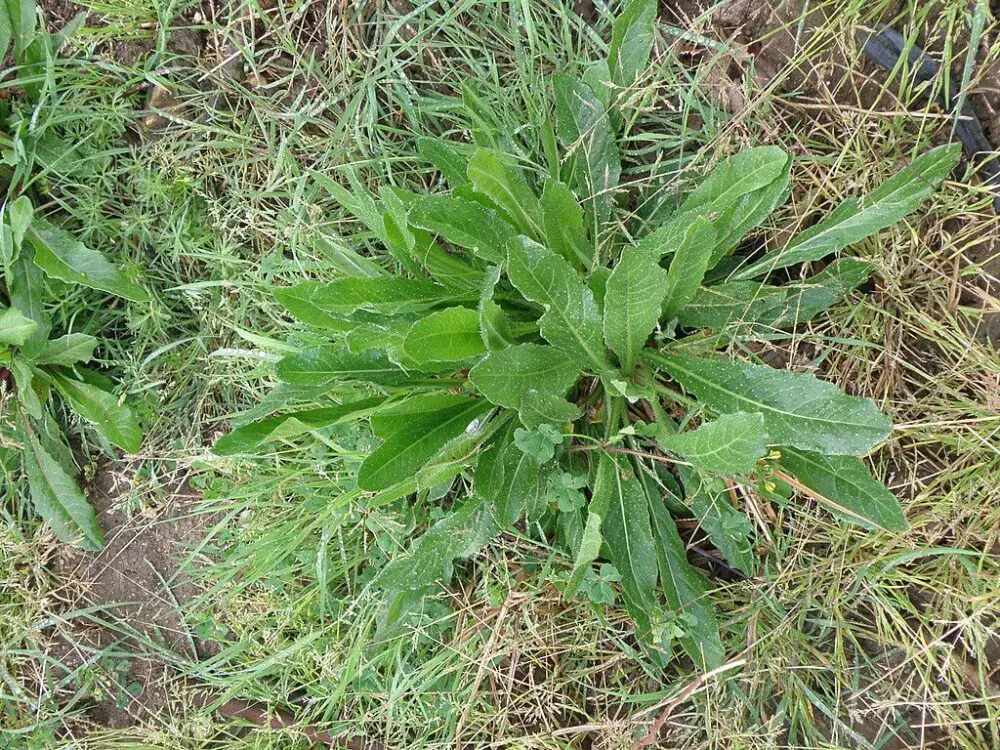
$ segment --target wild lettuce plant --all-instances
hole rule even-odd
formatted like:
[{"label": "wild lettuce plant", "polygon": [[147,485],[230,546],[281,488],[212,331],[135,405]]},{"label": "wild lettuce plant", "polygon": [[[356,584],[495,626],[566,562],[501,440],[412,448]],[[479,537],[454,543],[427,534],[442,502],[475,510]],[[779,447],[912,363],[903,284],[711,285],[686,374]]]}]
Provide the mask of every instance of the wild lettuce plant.
[{"label": "wild lettuce plant", "polygon": [[5,54],[10,45],[16,79],[24,95],[0,103],[4,126],[0,139],[0,169],[6,193],[0,226],[0,467],[5,472],[24,472],[34,508],[62,540],[91,550],[102,547],[102,535],[93,510],[75,480],[75,459],[53,411],[53,393],[73,412],[92,425],[107,444],[133,453],[139,450],[143,435],[130,409],[113,393],[113,383],[97,371],[83,366],[92,360],[100,339],[79,331],[59,333],[51,315],[70,285],[79,285],[132,301],[145,302],[148,294],[98,252],[83,245],[72,234],[36,212],[32,197],[37,201],[46,174],[59,169],[53,154],[73,157],[51,131],[41,134],[36,126],[47,106],[42,89],[53,85],[52,64],[61,40],[37,27],[34,3],[0,3],[0,50]]},{"label": "wild lettuce plant", "polygon": [[[805,497],[847,522],[893,531],[907,528],[902,507],[859,458],[888,438],[892,424],[870,399],[847,395],[828,381],[764,365],[731,344],[797,325],[824,312],[869,278],[870,265],[840,252],[895,223],[919,207],[957,162],[957,147],[941,147],[919,156],[870,194],[847,200],[785,245],[752,256],[741,253],[741,240],[788,197],[791,156],[776,146],[753,147],[722,161],[655,226],[631,220],[617,139],[623,96],[647,64],[654,35],[655,3],[635,0],[615,22],[608,56],[579,77],[556,76],[546,167],[536,167],[492,148],[425,138],[418,147],[449,188],[426,195],[386,186],[376,200],[355,177],[347,188],[324,175],[314,175],[375,237],[391,262],[383,265],[357,255],[334,280],[310,280],[275,293],[287,311],[328,342],[290,353],[275,366],[283,387],[310,398],[327,395],[333,405],[284,412],[246,424],[218,441],[218,454],[254,453],[264,445],[350,421],[366,422],[381,444],[360,464],[352,499],[371,508],[419,493],[441,499],[444,516],[376,575],[371,585],[386,591],[386,621],[393,622],[434,583],[450,576],[454,559],[472,554],[498,533],[524,523],[545,531],[572,561],[562,583],[567,597],[583,591],[604,602],[616,582],[641,640],[655,653],[667,654],[674,639],[705,669],[719,665],[725,656],[703,575],[691,564],[675,518],[693,518],[729,567],[752,575],[757,565],[752,526],[741,507],[751,495],[760,503]],[[803,264],[820,264],[817,272],[800,281]]]}]

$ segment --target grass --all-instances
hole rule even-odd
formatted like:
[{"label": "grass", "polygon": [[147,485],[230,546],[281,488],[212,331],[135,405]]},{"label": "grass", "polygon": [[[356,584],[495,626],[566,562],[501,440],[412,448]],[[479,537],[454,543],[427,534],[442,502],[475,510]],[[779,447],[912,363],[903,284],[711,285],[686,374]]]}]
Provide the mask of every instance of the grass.
[{"label": "grass", "polygon": [[[1000,746],[996,675],[1000,517],[1000,384],[998,351],[975,334],[975,282],[990,273],[961,259],[999,229],[987,192],[972,181],[950,181],[919,216],[855,249],[877,265],[877,288],[838,307],[828,321],[767,345],[763,351],[872,397],[893,416],[897,431],[873,463],[907,507],[910,532],[869,534],[837,523],[813,507],[758,508],[754,520],[770,547],[759,580],[717,580],[729,669],[703,682],[682,658],[661,673],[636,651],[621,610],[560,599],[551,581],[568,565],[531,533],[507,537],[466,565],[452,585],[427,601],[412,628],[379,635],[377,603],[363,596],[366,561],[395,553],[427,519],[428,503],[367,509],[338,492],[340,481],[368,443],[366,435],[336,434],[307,452],[285,449],[251,464],[213,459],[207,449],[234,415],[257,404],[271,386],[270,363],[294,329],[267,291],[343,263],[343,247],[364,252],[372,247],[345,213],[307,177],[310,170],[402,185],[427,184],[427,171],[413,158],[412,135],[455,135],[476,127],[457,106],[464,83],[474,82],[486,121],[495,117],[520,153],[533,153],[548,103],[545,81],[555,69],[577,69],[603,47],[610,16],[601,2],[594,28],[558,3],[429,3],[399,17],[398,4],[245,4],[213,17],[188,4],[146,6],[98,3],[56,73],[60,103],[44,126],[63,129],[84,155],[68,173],[51,174],[53,207],[68,215],[87,243],[123,264],[155,294],[149,307],[107,308],[80,291],[60,309],[68,323],[116,333],[100,354],[138,408],[148,432],[143,452],[114,466],[133,484],[123,500],[132,513],[155,513],[165,489],[185,477],[226,520],[206,528],[207,542],[188,561],[206,593],[188,606],[191,633],[221,639],[220,652],[200,662],[168,654],[177,676],[168,711],[142,731],[97,727],[84,717],[85,698],[115,676],[96,668],[61,677],[47,651],[53,618],[84,621],[65,610],[66,584],[50,572],[53,538],[34,524],[20,486],[11,486],[0,535],[0,747],[305,747],[296,729],[237,731],[233,722],[191,707],[190,689],[293,709],[300,723],[398,746],[626,747],[663,715],[663,747],[951,747],[981,750]],[[792,198],[761,235],[772,242],[849,193],[862,192],[949,129],[933,105],[912,104],[925,118],[899,114],[909,106],[877,82],[859,90],[857,100],[832,91],[833,74],[791,95],[776,83],[736,82],[746,106],[734,115],[714,107],[702,48],[712,30],[705,14],[685,20],[693,54],[664,26],[658,64],[635,91],[641,105],[629,145],[630,183],[650,202],[671,200],[681,167],[699,168],[748,144],[776,142],[798,154]],[[802,40],[785,71],[791,79],[858,59],[850,28],[866,19],[867,3],[833,3],[774,32]],[[955,33],[944,53],[964,71],[965,3],[904,3],[894,26],[932,40]],[[168,131],[136,135],[134,122],[145,105],[143,85],[170,81],[181,104]],[[191,28],[206,36],[206,58],[195,62],[171,51],[169,29]],[[223,78],[218,68],[230,43],[247,65],[244,79]],[[120,59],[120,38],[148,48],[133,62]],[[726,60],[728,46],[710,40],[709,53]],[[212,111],[220,85],[226,105]]]}]

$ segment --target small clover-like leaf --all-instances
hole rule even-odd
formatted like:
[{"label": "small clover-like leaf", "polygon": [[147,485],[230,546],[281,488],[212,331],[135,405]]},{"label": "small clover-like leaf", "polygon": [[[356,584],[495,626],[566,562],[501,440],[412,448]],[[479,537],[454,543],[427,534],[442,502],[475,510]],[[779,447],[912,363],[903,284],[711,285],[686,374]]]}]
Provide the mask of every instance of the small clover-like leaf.
[{"label": "small clover-like leaf", "polygon": [[517,428],[514,432],[514,443],[522,452],[535,460],[539,466],[554,458],[556,446],[562,443],[563,435],[556,427],[548,424],[542,424],[533,429]]}]

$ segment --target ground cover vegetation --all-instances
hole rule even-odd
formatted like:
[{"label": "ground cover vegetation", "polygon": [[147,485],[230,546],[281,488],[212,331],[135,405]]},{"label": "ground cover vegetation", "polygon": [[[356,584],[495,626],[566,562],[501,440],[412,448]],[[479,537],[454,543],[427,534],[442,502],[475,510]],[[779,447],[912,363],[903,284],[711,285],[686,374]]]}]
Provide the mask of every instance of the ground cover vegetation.
[{"label": "ground cover vegetation", "polygon": [[[967,97],[990,133],[994,24],[984,4],[829,4],[779,13],[762,4],[462,3],[335,5],[7,6],[11,43],[4,80],[3,458],[0,738],[11,746],[141,747],[436,746],[995,747],[995,663],[998,379],[993,196],[960,154],[944,102]],[[859,46],[880,22],[892,25],[943,63],[934,80],[865,65]]]}]

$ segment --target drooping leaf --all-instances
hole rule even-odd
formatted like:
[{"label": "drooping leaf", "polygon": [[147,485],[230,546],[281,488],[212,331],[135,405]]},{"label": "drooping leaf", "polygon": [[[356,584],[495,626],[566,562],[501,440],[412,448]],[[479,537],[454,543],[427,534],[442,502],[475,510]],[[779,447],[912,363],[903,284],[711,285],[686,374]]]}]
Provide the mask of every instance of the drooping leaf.
[{"label": "drooping leaf", "polygon": [[296,411],[256,421],[237,428],[217,440],[212,448],[212,452],[220,456],[228,456],[255,451],[265,444],[279,440],[286,440],[304,433],[329,427],[350,417],[362,416],[384,403],[384,397],[372,397],[335,406]]},{"label": "drooping leaf", "polygon": [[557,348],[576,358],[583,366],[601,374],[612,369],[604,354],[601,318],[591,290],[585,286],[581,277],[562,257],[525,237],[512,240],[508,248],[509,257],[508,276],[517,289],[528,299],[543,306],[547,312],[539,319],[539,328],[544,338]]},{"label": "drooping leaf", "polygon": [[28,339],[38,328],[38,323],[22,314],[16,307],[0,309],[0,344],[12,346],[19,346],[25,343]]},{"label": "drooping leaf", "polygon": [[[467,173],[470,181],[476,191],[487,197],[506,214],[517,228],[526,235],[537,238],[542,236],[538,198],[527,183],[521,170],[505,163],[497,152],[486,149],[478,149],[469,161]],[[487,258],[492,262],[499,261]]]},{"label": "drooping leaf", "polygon": [[678,533],[676,524],[661,499],[650,493],[649,498],[653,533],[655,540],[660,582],[668,604],[674,612],[689,615],[694,623],[685,628],[685,633],[679,640],[686,653],[702,669],[711,670],[721,665],[725,660],[725,650],[722,643],[713,606],[707,596],[707,586],[700,574],[688,561],[685,546]]},{"label": "drooping leaf", "polygon": [[407,355],[418,364],[432,362],[458,362],[476,357],[486,351],[480,332],[480,320],[477,311],[462,307],[454,307],[434,312],[415,323],[406,336],[403,347]]},{"label": "drooping leaf", "polygon": [[640,72],[648,65],[650,53],[654,39],[657,7],[656,0],[631,0],[612,24],[612,34],[608,57],[608,62],[615,84],[622,86],[628,86],[632,84]]},{"label": "drooping leaf", "polygon": [[575,268],[589,268],[593,266],[595,250],[588,242],[581,209],[569,187],[560,181],[550,179],[545,181],[541,201],[543,226],[546,246],[558,253]]},{"label": "drooping leaf", "polygon": [[849,396],[833,385],[805,374],[799,374],[717,356],[691,358],[679,353],[660,355],[650,353],[650,361],[664,368],[687,391],[697,396],[699,401],[715,413],[759,412],[763,415],[765,428],[771,442],[834,455],[865,453],[887,438],[891,430],[891,422],[870,399]]},{"label": "drooping leaf", "polygon": [[495,211],[474,201],[455,196],[426,196],[418,200],[411,209],[409,219],[413,226],[434,233],[453,245],[469,249],[478,257],[495,264],[503,264],[506,257],[506,244],[518,231]]},{"label": "drooping leaf", "polygon": [[20,424],[24,445],[22,458],[33,505],[36,511],[51,527],[61,541],[75,545],[85,550],[96,551],[103,546],[103,536],[94,511],[73,479],[44,448],[26,419],[22,418]]},{"label": "drooping leaf", "polygon": [[71,366],[90,361],[93,357],[98,341],[94,336],[78,333],[72,333],[47,341],[33,360],[36,364],[43,364],[63,366]]},{"label": "drooping leaf", "polygon": [[732,275],[733,280],[747,280],[799,263],[818,260],[860,241],[898,222],[919,207],[953,169],[961,154],[960,144],[952,144],[936,148],[915,158],[910,164],[860,201],[851,197],[836,208],[823,220],[801,233],[786,247],[772,252]]},{"label": "drooping leaf", "polygon": [[382,490],[413,475],[451,440],[464,432],[472,422],[490,410],[491,404],[483,399],[472,399],[462,396],[433,395],[416,397],[378,412],[371,417],[373,431],[384,440],[382,444],[364,460],[358,472],[358,486],[369,491]]},{"label": "drooping leaf", "polygon": [[611,124],[603,104],[586,84],[574,77],[559,75],[554,78],[557,133],[562,144],[572,159],[570,183],[582,197],[590,225],[601,225],[609,218],[621,172],[621,160]]},{"label": "drooping leaf", "polygon": [[622,586],[629,612],[641,624],[648,623],[649,615],[656,605],[655,588],[658,576],[655,545],[653,540],[647,501],[643,488],[628,462],[601,451],[598,461],[597,476],[593,489],[591,512],[595,512],[594,503],[607,511],[602,516],[601,531],[607,546],[609,558],[622,577]]},{"label": "drooping leaf", "polygon": [[53,380],[57,390],[66,400],[75,412],[91,423],[104,438],[114,445],[129,453],[137,453],[141,448],[143,433],[129,407],[119,401],[115,395],[87,382],[74,379],[66,376],[58,375]]},{"label": "drooping leaf", "polygon": [[625,375],[631,374],[638,360],[639,354],[659,320],[662,304],[667,292],[667,272],[659,266],[655,258],[634,248],[626,248],[608,278],[604,298],[603,330],[605,343],[618,357]]},{"label": "drooping leaf", "polygon": [[288,289],[275,291],[275,298],[302,321],[316,326],[344,330],[336,316],[346,316],[361,310],[384,314],[394,314],[425,309],[436,304],[455,299],[457,295],[454,290],[426,281],[397,276],[378,278],[347,278],[324,284],[316,282],[304,282]]},{"label": "drooping leaf", "polygon": [[720,474],[728,474],[752,471],[758,459],[765,455],[767,448],[767,434],[765,430],[763,416],[759,413],[734,412],[722,415],[714,421],[705,423],[694,431],[670,434],[662,433],[656,439],[661,447],[686,459],[701,471]]},{"label": "drooping leaf", "polygon": [[840,518],[868,528],[878,528],[894,531],[906,531],[907,521],[897,498],[880,482],[873,478],[863,461],[853,456],[824,456],[813,452],[782,448],[780,463],[791,474],[811,491],[810,495],[822,505]]},{"label": "drooping leaf", "polygon": [[561,395],[575,382],[579,375],[579,368],[573,358],[553,347],[534,344],[522,344],[489,352],[469,373],[469,380],[478,392],[495,404],[513,409],[519,409],[525,394],[534,389]]},{"label": "drooping leaf", "polygon": [[333,347],[320,347],[285,356],[276,366],[277,376],[284,382],[296,385],[313,385],[320,386],[338,381],[368,382],[385,386],[402,384],[410,378],[406,372],[382,355],[369,352],[358,353],[346,352]]},{"label": "drooping leaf", "polygon": [[669,319],[693,299],[711,263],[711,256],[715,240],[716,233],[710,220],[699,216],[693,218],[684,230],[676,248],[667,273],[665,295],[664,316]]},{"label": "drooping leaf", "polygon": [[131,281],[99,252],[88,248],[68,232],[36,217],[28,231],[28,236],[34,248],[34,263],[49,277],[103,291],[139,303],[145,302],[149,299],[146,291]]}]

